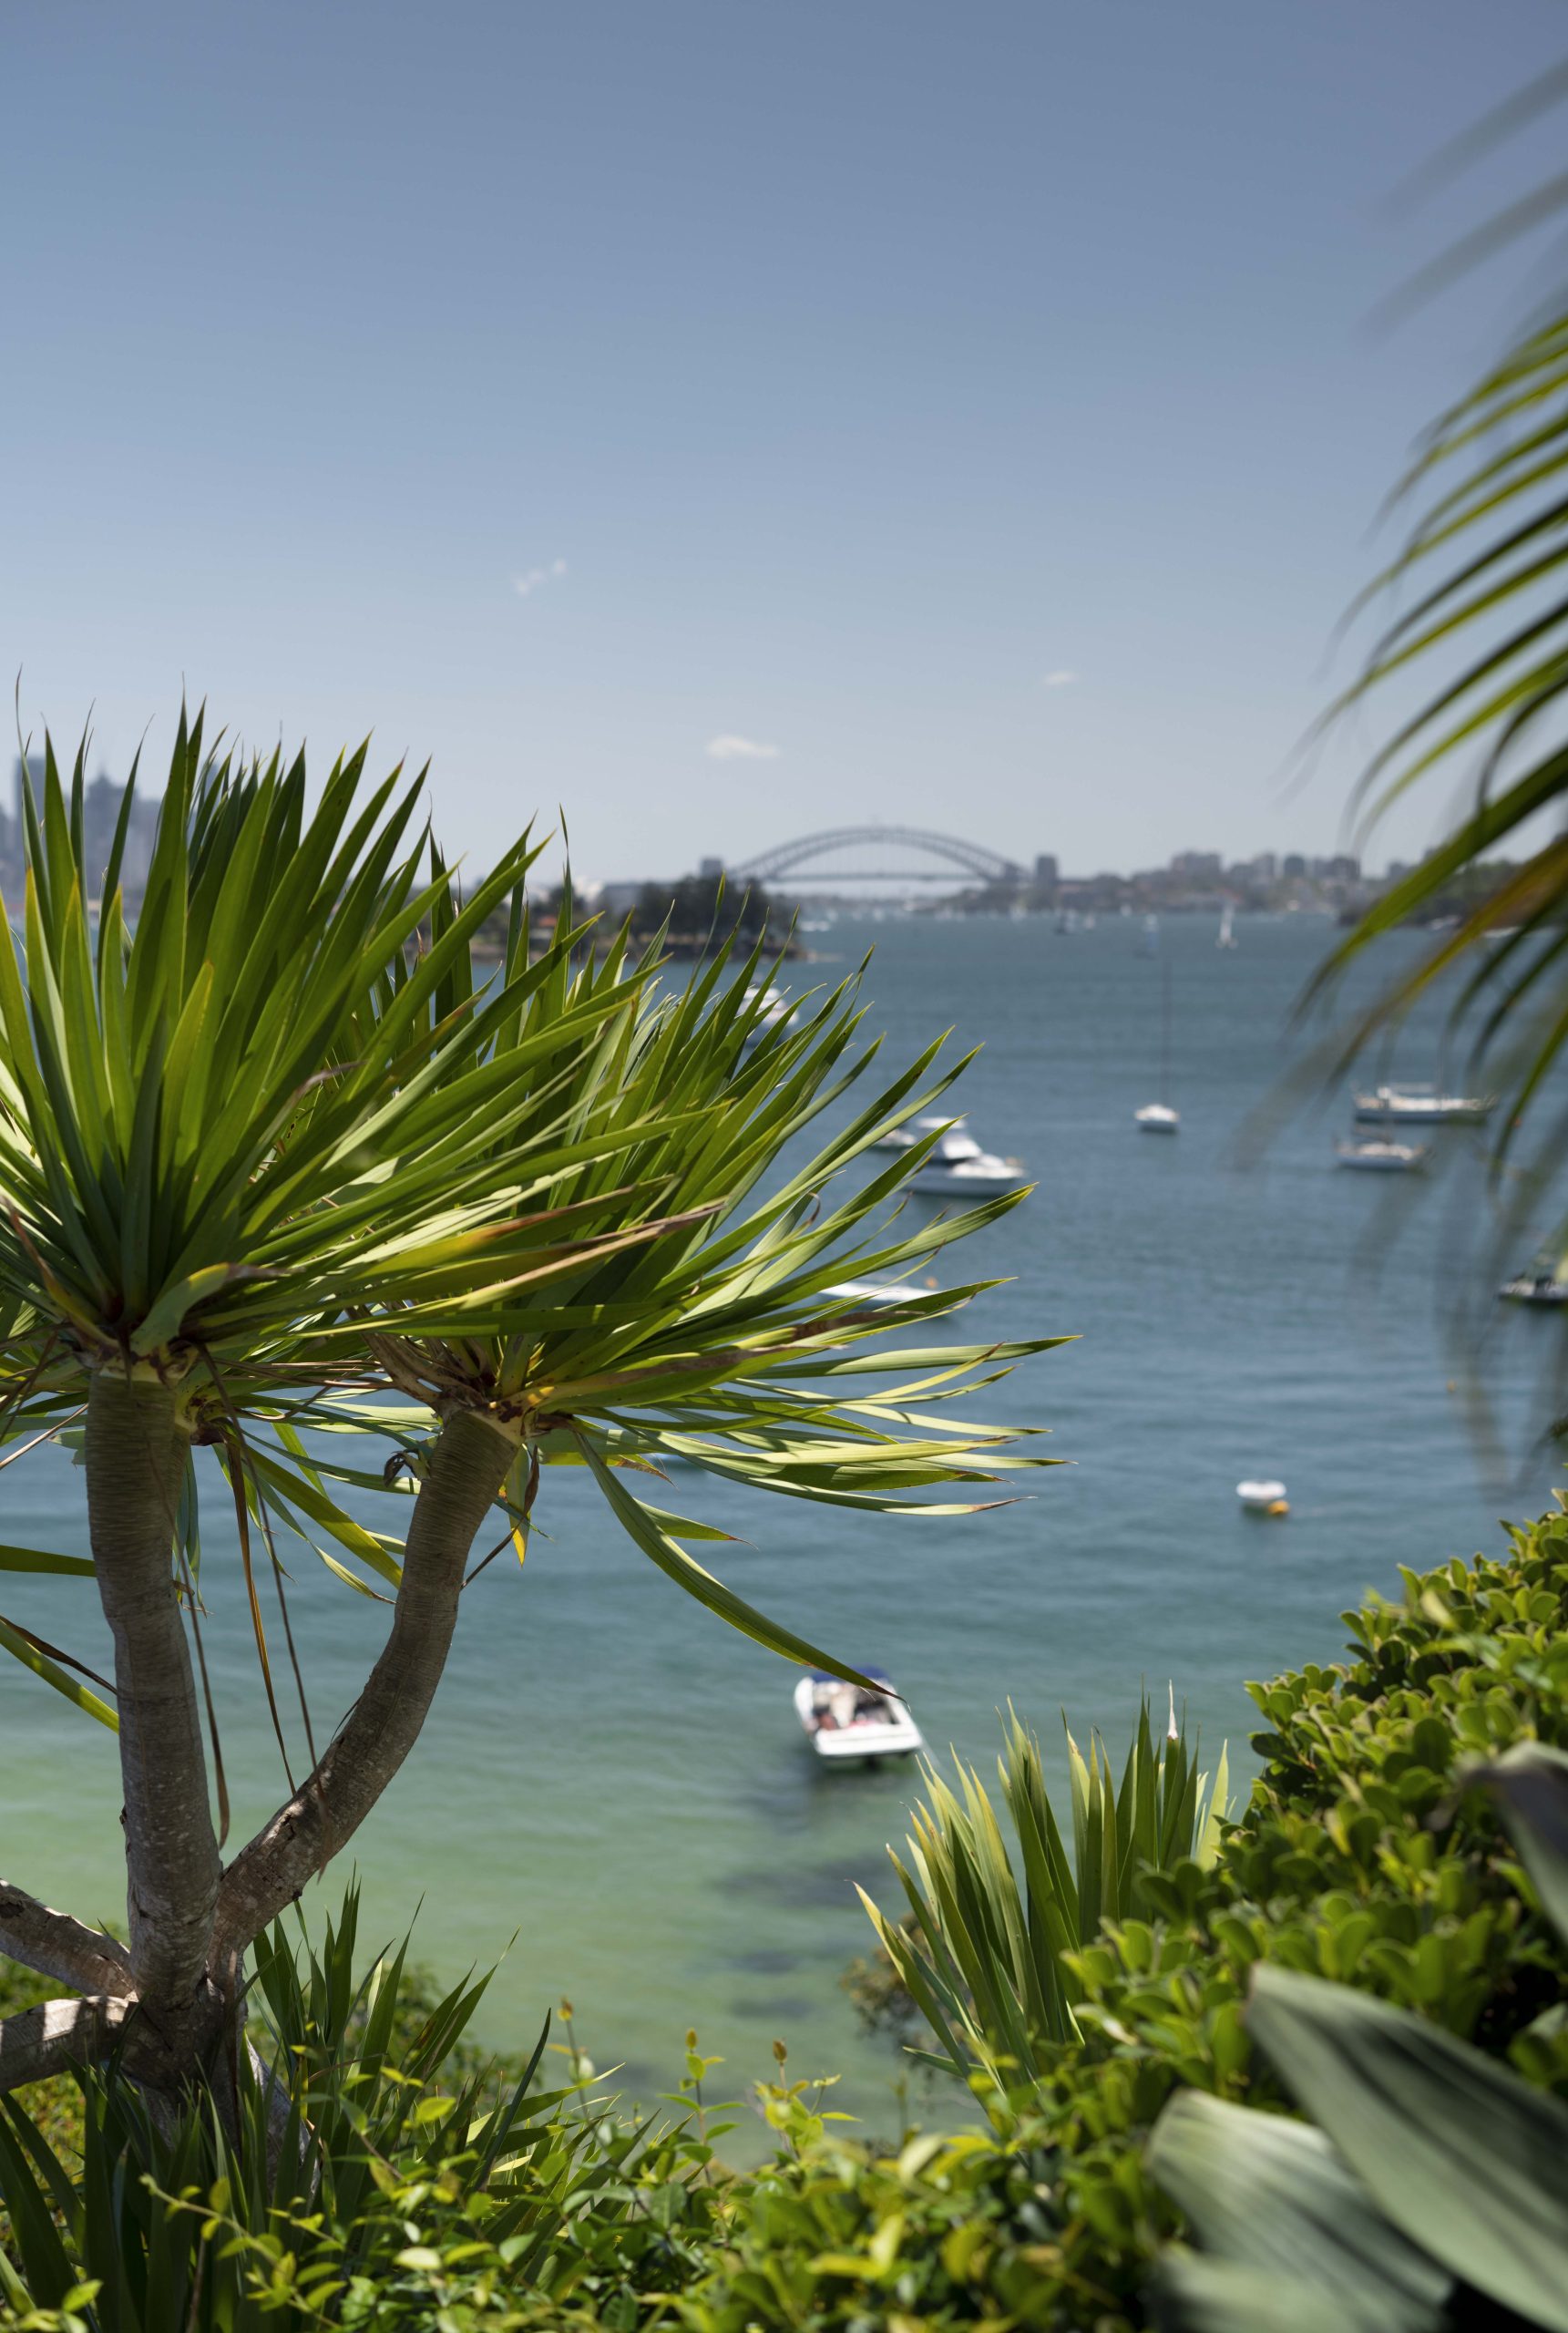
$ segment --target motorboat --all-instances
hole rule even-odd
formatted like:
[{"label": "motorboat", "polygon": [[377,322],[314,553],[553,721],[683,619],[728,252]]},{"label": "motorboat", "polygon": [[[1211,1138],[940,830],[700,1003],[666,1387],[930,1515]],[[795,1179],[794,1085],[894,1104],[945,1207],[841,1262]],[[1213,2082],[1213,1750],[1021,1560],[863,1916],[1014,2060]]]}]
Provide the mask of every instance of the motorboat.
[{"label": "motorboat", "polygon": [[980,1197],[1020,1187],[1028,1178],[1020,1162],[986,1152],[967,1134],[951,1132],[940,1136],[925,1161],[911,1177],[907,1187],[912,1192],[924,1195],[968,1194]]},{"label": "motorboat", "polygon": [[869,1691],[824,1672],[807,1672],[799,1678],[793,1695],[799,1720],[817,1756],[829,1763],[860,1763],[918,1752],[925,1747],[923,1738],[886,1672],[867,1665],[861,1670],[876,1690]]},{"label": "motorboat", "polygon": [[1481,1123],[1495,1105],[1495,1097],[1471,1097],[1440,1094],[1431,1085],[1386,1084],[1354,1095],[1354,1115],[1358,1122],[1407,1125],[1462,1125]]},{"label": "motorboat", "polygon": [[1518,1275],[1502,1285],[1499,1290],[1500,1297],[1518,1302],[1555,1308],[1568,1303],[1568,1280],[1557,1276],[1563,1266],[1546,1264],[1528,1272]]},{"label": "motorboat", "polygon": [[1276,1479],[1261,1478],[1243,1481],[1236,1485],[1236,1495],[1245,1512],[1270,1517],[1282,1517],[1289,1512],[1285,1483]]},{"label": "motorboat", "polygon": [[1338,1166],[1361,1171],[1388,1173],[1410,1171],[1420,1166],[1428,1156],[1428,1146],[1412,1145],[1386,1138],[1354,1139],[1336,1143],[1336,1156]]},{"label": "motorboat", "polygon": [[849,1300],[860,1305],[880,1308],[893,1306],[910,1300],[913,1291],[899,1284],[870,1280],[851,1279],[830,1286],[822,1292],[835,1300]]},{"label": "motorboat", "polygon": [[791,1009],[790,1001],[771,985],[764,990],[753,984],[746,989],[744,1002],[748,1005],[761,1005],[755,1025],[757,1032],[773,1028],[786,1018]]},{"label": "motorboat", "polygon": [[1172,1105],[1160,1101],[1143,1105],[1134,1112],[1135,1122],[1143,1132],[1173,1136],[1180,1128],[1180,1113]]},{"label": "motorboat", "polygon": [[[964,1115],[954,1117],[917,1117],[902,1126],[894,1126],[890,1134],[881,1134],[873,1144],[874,1150],[911,1150],[929,1134],[951,1134],[955,1141],[973,1142],[973,1137],[964,1133]],[[980,1143],[973,1143],[973,1156],[980,1149]]]}]

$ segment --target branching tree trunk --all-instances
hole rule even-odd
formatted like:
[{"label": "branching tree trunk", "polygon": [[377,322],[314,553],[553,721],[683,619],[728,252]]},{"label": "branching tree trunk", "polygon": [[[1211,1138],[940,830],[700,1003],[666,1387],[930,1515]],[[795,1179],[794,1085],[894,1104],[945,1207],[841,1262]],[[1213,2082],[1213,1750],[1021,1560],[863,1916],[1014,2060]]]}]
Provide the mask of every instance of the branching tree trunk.
[{"label": "branching tree trunk", "polygon": [[0,1882],[0,1950],[88,1997],[73,2003],[47,2003],[0,2025],[0,2091],[122,2048],[128,2070],[155,2090],[174,2087],[234,2056],[244,1949],[354,1835],[417,1742],[453,1641],[464,1575],[477,1535],[516,1454],[516,1434],[473,1410],[456,1413],[438,1434],[414,1508],[389,1636],[358,1700],[310,1776],[222,1874],[210,1815],[195,1680],[172,1568],[175,1506],[185,1450],[173,1393],[159,1384],[99,1376],[89,1405],[87,1449],[89,1517],[101,1598],[115,1637],[131,1949]]}]

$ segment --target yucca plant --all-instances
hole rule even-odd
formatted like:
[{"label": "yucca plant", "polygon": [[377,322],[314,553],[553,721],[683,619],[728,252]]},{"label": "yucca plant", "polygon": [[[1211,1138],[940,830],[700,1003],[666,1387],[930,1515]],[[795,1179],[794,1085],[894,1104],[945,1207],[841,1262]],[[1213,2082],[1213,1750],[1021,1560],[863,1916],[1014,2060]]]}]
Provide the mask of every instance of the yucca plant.
[{"label": "yucca plant", "polygon": [[1213,1785],[1198,1769],[1173,1706],[1169,1731],[1156,1740],[1145,1698],[1118,1787],[1102,1741],[1091,1734],[1087,1757],[1067,1732],[1071,1805],[1071,1852],[1051,1806],[1039,1741],[1010,1710],[997,1774],[1016,1841],[1016,1864],[987,1791],[976,1772],[956,1760],[957,1792],[931,1764],[921,1769],[927,1796],[914,1810],[908,1864],[888,1849],[909,1906],[907,1919],[890,1919],[862,1889],[862,1900],[899,1980],[937,2038],[941,2052],[916,2051],[924,2061],[968,2079],[979,2073],[1006,2091],[1045,2076],[1061,2045],[1081,2038],[1077,2009],[1083,1997],[1071,1957],[1097,1936],[1103,1921],[1119,1922],[1151,1911],[1145,1882],[1190,1860],[1204,1867],[1215,1858],[1225,1806],[1226,1768],[1223,1751]]},{"label": "yucca plant", "polygon": [[[1183,2333],[1329,2333],[1330,2328],[1410,2333],[1529,2325],[1568,2333],[1568,2105],[1427,2020],[1345,1986],[1263,1963],[1255,1977],[1246,2022],[1310,2121],[1302,2123],[1187,2091],[1166,2107],[1150,2142],[1150,2168],[1188,2217],[1202,2251],[1171,2248],[1158,2277],[1159,2321]],[[1530,1741],[1469,1778],[1496,1793],[1543,1909],[1568,1938],[1568,1757]],[[1561,2026],[1560,2003],[1542,2021],[1548,2033]]]},{"label": "yucca plant", "polygon": [[[418,784],[364,786],[362,754],[337,765],[311,808],[302,766],[215,759],[181,719],[141,914],[128,929],[117,874],[85,865],[82,757],[67,787],[47,749],[42,804],[28,803],[21,930],[0,939],[0,1270],[9,1435],[83,1432],[90,1554],[0,1549],[0,1567],[90,1577],[115,1639],[115,1677],[106,1697],[12,1622],[0,1641],[119,1734],[129,1910],[128,1947],[0,1886],[0,1948],[78,1992],[0,2025],[0,2090],[114,2049],[144,2086],[169,2089],[203,2069],[233,2096],[245,1950],[357,1829],[416,1740],[446,1660],[474,1544],[492,1507],[521,1542],[546,1463],[586,1464],[638,1545],[702,1602],[781,1652],[837,1665],[721,1587],[684,1544],[724,1536],[649,1506],[627,1482],[671,1455],[827,1506],[921,1506],[934,1485],[984,1483],[1033,1460],[993,1430],[948,1422],[940,1406],[1033,1345],[875,1349],[974,1292],[921,1295],[873,1316],[830,1292],[850,1264],[906,1271],[999,1208],[915,1230],[872,1230],[927,1145],[831,1205],[834,1177],[946,1085],[927,1053],[765,1197],[782,1150],[872,1063],[845,991],[764,1032],[742,968],[719,961],[682,993],[659,986],[657,951],[593,961],[569,909],[542,952],[528,931],[524,883],[538,849],[525,836],[466,900],[416,818]],[[296,1526],[353,1585],[394,1597],[389,1636],[352,1711],[269,1824],[223,1869],[227,1807],[220,1763],[211,1807],[200,1713],[199,1446],[213,1446],[231,1485],[258,1648],[273,1693],[251,1548]],[[405,1534],[369,1530],[343,1512],[345,1486],[378,1490],[388,1470],[414,1489]],[[481,925],[509,899],[513,926],[504,964],[484,980],[471,956]],[[343,1433],[393,1438],[389,1469],[354,1463]]]}]

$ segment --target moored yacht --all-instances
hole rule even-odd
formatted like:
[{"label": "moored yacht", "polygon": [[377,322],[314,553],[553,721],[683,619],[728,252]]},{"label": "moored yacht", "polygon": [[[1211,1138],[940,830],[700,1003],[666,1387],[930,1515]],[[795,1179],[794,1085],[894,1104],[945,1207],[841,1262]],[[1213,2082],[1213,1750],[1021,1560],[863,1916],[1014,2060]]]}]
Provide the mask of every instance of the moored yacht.
[{"label": "moored yacht", "polygon": [[958,1143],[968,1143],[970,1146],[968,1154],[960,1150],[957,1155],[979,1155],[980,1146],[964,1132],[967,1123],[965,1115],[925,1115],[880,1136],[874,1146],[881,1149],[900,1150],[908,1148],[928,1133],[939,1130]]},{"label": "moored yacht", "polygon": [[1433,1085],[1382,1084],[1369,1092],[1358,1092],[1354,1098],[1354,1114],[1358,1122],[1409,1125],[1475,1124],[1481,1123],[1495,1105],[1495,1098],[1440,1095]]},{"label": "moored yacht", "polygon": [[986,1152],[967,1134],[950,1131],[939,1136],[926,1160],[913,1174],[907,1187],[910,1191],[922,1195],[967,1194],[981,1197],[1020,1187],[1028,1178],[1020,1162]]}]

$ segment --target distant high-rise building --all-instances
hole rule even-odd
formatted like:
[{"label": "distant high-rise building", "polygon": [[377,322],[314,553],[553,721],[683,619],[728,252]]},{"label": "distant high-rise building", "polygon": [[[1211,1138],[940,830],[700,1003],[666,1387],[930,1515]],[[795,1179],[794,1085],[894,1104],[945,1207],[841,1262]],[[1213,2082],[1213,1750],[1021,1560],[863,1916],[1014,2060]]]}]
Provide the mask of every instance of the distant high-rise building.
[{"label": "distant high-rise building", "polygon": [[1307,860],[1304,855],[1296,852],[1285,855],[1282,863],[1282,875],[1286,880],[1303,880],[1307,874]]},{"label": "distant high-rise building", "polygon": [[1034,864],[1034,885],[1037,889],[1054,893],[1060,883],[1059,863],[1056,855],[1049,853],[1038,853]]},{"label": "distant high-rise building", "polygon": [[1216,881],[1222,877],[1223,858],[1219,852],[1190,851],[1176,853],[1171,860],[1171,872],[1201,881]]},{"label": "distant high-rise building", "polygon": [[[112,850],[126,788],[102,772],[85,787],[83,806],[83,838],[88,896],[97,897]],[[121,888],[131,905],[139,904],[149,869],[159,813],[159,800],[138,796],[132,800],[118,870]],[[24,784],[29,778],[36,799],[41,800],[46,770],[43,755],[31,755],[26,763],[18,756],[14,768],[15,821],[6,821],[0,812],[0,845],[14,878],[20,875],[24,826]]]}]

